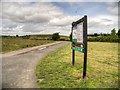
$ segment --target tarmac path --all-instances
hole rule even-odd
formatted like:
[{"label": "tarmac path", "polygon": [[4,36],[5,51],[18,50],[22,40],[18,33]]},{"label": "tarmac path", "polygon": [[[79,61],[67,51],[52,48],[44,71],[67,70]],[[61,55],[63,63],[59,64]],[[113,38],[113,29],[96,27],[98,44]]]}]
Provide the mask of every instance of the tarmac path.
[{"label": "tarmac path", "polygon": [[46,45],[38,46],[36,48],[34,47],[27,49],[15,51],[12,54],[12,52],[5,54],[3,54],[2,61],[2,88],[38,88],[37,82],[35,81],[37,81],[36,77],[35,72],[36,67],[41,58],[45,57],[47,55],[53,51],[55,51],[55,50],[68,44],[68,42],[60,42],[62,43],[50,44]]}]

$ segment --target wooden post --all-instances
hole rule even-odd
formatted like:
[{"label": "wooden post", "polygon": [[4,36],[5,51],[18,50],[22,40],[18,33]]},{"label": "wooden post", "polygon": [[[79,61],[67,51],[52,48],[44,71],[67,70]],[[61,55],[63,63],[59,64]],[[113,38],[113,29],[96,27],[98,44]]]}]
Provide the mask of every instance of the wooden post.
[{"label": "wooden post", "polygon": [[75,50],[72,50],[72,64],[74,67],[75,59]]},{"label": "wooden post", "polygon": [[[75,59],[75,50],[72,49],[72,64],[74,67]],[[73,35],[73,30],[74,22],[72,24],[72,33]],[[72,48],[74,43],[75,42],[72,42]]]},{"label": "wooden post", "polygon": [[84,42],[83,40],[84,44],[84,59],[83,72],[83,78],[87,77],[86,76],[87,63],[87,16],[84,16],[83,31],[84,33],[83,38],[84,36]]}]

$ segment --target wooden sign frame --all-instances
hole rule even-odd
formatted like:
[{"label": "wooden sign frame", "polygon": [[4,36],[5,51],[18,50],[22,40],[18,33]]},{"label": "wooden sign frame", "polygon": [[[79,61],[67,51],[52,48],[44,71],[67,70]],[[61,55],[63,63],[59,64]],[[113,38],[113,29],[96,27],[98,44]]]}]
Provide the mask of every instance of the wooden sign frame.
[{"label": "wooden sign frame", "polygon": [[[83,52],[84,54],[84,58],[83,71],[83,78],[87,77],[86,76],[87,62],[87,17],[85,14],[85,16],[77,21],[72,23],[72,36],[73,34],[74,26],[75,28],[78,24],[83,23],[83,43],[78,43],[78,42],[73,40],[73,37],[72,40],[72,65],[74,65],[75,61],[75,51]],[[82,44],[82,48],[81,46]]]}]

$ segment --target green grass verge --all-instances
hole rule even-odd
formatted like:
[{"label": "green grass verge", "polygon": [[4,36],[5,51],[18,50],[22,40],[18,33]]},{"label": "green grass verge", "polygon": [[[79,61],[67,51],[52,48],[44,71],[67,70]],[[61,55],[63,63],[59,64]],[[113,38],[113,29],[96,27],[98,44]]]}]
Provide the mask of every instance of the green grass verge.
[{"label": "green grass verge", "polygon": [[118,88],[118,44],[116,43],[111,43],[93,42],[89,42],[88,45],[88,56],[87,73],[87,77],[84,81],[84,79],[82,79],[83,63],[83,53],[77,52],[76,50],[75,61],[75,66],[72,66],[71,61],[71,53],[72,55],[71,48],[71,44],[61,48],[45,57],[40,61],[36,68],[36,74],[38,81],[37,80],[38,85],[42,88]]},{"label": "green grass verge", "polygon": [[41,45],[55,42],[56,41],[48,40],[32,40],[28,39],[16,38],[2,38],[2,49],[0,49],[1,50],[3,50],[0,52],[7,52],[16,50],[28,47],[31,47]]}]

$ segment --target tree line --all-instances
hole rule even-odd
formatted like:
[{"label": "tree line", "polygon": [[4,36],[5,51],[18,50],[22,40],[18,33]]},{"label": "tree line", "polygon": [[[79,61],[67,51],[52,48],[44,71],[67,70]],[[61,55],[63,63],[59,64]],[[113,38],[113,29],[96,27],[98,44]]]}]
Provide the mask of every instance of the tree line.
[{"label": "tree line", "polygon": [[[117,33],[115,29],[116,28],[112,29],[110,34],[101,33],[99,34],[95,33],[91,35],[86,35],[88,36],[87,40],[89,41],[96,42],[120,42],[120,38],[119,40],[120,36],[120,28]],[[71,42],[72,40],[72,32],[69,36],[70,40]]]},{"label": "tree line", "polygon": [[93,38],[88,38],[88,41],[101,42],[120,42],[120,38],[119,40],[120,36],[120,28],[117,33],[115,29],[116,28],[112,29],[110,34],[103,34],[101,33],[100,35]]},{"label": "tree line", "polygon": [[[89,41],[96,42],[120,42],[120,38],[119,40],[120,36],[120,28],[117,33],[115,29],[116,28],[112,29],[110,34],[101,33],[99,34],[95,33],[91,35],[86,35],[88,36],[87,40]],[[69,37],[65,36],[64,37],[65,38],[60,38],[63,37],[59,35],[59,33],[53,33],[52,35],[48,35],[50,36],[46,38],[48,39],[45,38],[47,37],[43,35],[42,39],[41,37],[40,39],[41,35],[33,37],[32,39],[31,36],[32,35],[20,36],[16,35],[16,37],[22,38],[25,39],[31,39],[44,40],[45,39],[46,40],[63,41],[70,41],[68,40],[72,41],[72,33],[70,33]],[[4,36],[2,37],[6,37],[15,38],[15,36]]]}]

